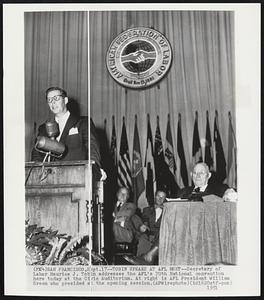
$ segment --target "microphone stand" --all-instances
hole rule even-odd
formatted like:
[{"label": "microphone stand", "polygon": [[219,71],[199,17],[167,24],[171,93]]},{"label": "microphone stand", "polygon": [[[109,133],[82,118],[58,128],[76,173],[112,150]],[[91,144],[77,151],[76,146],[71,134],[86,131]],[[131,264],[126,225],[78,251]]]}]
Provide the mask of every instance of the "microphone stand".
[{"label": "microphone stand", "polygon": [[39,176],[39,178],[40,182],[44,180],[47,177],[48,173],[46,174],[44,174],[45,169],[45,165],[44,164],[47,158],[49,163],[50,161],[51,152],[49,151],[50,152],[46,152],[45,156],[42,162],[41,172]]},{"label": "microphone stand", "polygon": [[[50,151],[46,154],[48,154],[47,159],[49,163],[51,159],[51,151]],[[56,139],[54,138],[56,137],[52,136],[49,138],[54,141]]]},{"label": "microphone stand", "polygon": [[[62,154],[58,155],[55,154],[50,151],[46,152],[47,151],[42,151],[36,147],[36,145],[35,144],[35,149],[40,152],[45,153],[45,156],[42,162],[42,166],[40,175],[39,176],[40,182],[44,180],[48,175],[50,173],[47,169],[47,172],[45,172],[45,165],[44,165],[46,161],[46,159],[49,164],[51,160],[51,156],[58,158],[59,158],[63,155]],[[55,140],[55,137],[53,136],[49,138],[52,140]]]}]

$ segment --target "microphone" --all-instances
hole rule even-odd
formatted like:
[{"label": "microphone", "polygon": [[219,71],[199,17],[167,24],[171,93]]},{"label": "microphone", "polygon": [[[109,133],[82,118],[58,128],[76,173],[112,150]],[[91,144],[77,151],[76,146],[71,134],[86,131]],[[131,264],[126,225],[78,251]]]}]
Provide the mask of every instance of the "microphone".
[{"label": "microphone", "polygon": [[58,136],[60,132],[59,129],[58,123],[57,123],[53,121],[46,121],[45,125],[47,134],[49,138],[51,138],[53,140]]},{"label": "microphone", "polygon": [[61,157],[65,150],[65,146],[63,143],[59,142],[55,139],[59,134],[59,128],[58,124],[54,121],[46,121],[45,126],[48,137],[44,136],[38,136],[37,139],[35,146],[35,149],[38,151],[46,154],[46,155],[44,159],[44,162],[47,156],[50,161],[50,156],[53,156],[58,158]]},{"label": "microphone", "polygon": [[37,137],[36,147],[37,147],[45,151],[54,153],[58,155],[61,155],[65,150],[65,145],[58,141],[54,139],[54,136],[50,138],[42,136],[38,136],[40,137]]}]

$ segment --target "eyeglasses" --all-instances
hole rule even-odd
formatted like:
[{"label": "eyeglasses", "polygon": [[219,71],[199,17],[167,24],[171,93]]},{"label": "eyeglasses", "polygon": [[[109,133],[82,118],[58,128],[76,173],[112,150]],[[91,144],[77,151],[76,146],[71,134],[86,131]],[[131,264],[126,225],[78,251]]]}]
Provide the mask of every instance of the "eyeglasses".
[{"label": "eyeglasses", "polygon": [[61,95],[55,95],[55,96],[48,98],[47,97],[47,101],[48,103],[52,103],[54,101],[58,101],[61,99],[59,98],[63,96]]},{"label": "eyeglasses", "polygon": [[207,175],[207,172],[194,172],[192,174],[195,176],[199,176],[197,175],[203,176]]}]

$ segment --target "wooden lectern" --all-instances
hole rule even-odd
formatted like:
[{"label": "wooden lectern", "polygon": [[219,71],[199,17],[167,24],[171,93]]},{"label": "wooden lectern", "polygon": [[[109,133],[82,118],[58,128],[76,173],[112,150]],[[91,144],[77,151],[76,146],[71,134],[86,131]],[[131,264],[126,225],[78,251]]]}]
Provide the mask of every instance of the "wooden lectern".
[{"label": "wooden lectern", "polygon": [[26,220],[29,220],[29,224],[34,224],[56,230],[61,234],[65,233],[72,236],[90,235],[92,244],[91,249],[100,254],[104,254],[104,244],[103,203],[103,181],[94,182],[92,174],[92,166],[93,162],[83,161],[67,161],[63,162],[37,163],[26,163],[25,169],[26,181],[25,187],[26,195]]}]

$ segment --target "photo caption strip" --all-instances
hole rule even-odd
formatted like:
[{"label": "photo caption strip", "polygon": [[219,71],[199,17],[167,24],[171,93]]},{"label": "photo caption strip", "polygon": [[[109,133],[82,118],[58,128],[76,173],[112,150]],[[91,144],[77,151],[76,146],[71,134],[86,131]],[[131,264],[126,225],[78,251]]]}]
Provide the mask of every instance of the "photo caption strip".
[{"label": "photo caption strip", "polygon": [[157,288],[159,289],[163,287],[167,289],[173,287],[188,288],[192,287],[199,291],[216,291],[225,289],[232,286],[232,280],[229,271],[233,267],[226,267],[218,265],[219,266],[28,266],[28,288],[35,291],[48,288],[54,290],[60,289],[66,291],[70,289],[87,290],[99,290],[103,287],[106,290],[120,289],[120,287],[131,288],[139,287],[150,288]]}]

